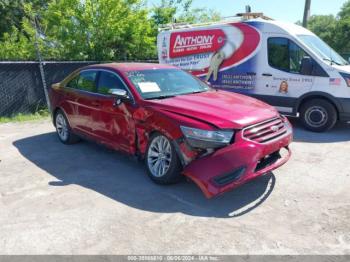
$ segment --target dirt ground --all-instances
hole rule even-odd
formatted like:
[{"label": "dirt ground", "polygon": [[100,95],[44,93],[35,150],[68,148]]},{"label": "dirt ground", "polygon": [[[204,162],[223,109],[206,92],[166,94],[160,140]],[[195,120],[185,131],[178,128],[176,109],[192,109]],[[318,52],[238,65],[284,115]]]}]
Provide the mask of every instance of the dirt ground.
[{"label": "dirt ground", "polygon": [[68,146],[60,143],[49,120],[31,122],[2,124],[0,130],[0,254],[217,254],[350,254],[350,125],[339,125],[331,132],[320,134],[310,133],[300,128],[297,121],[292,121],[295,126],[295,141],[292,145],[293,155],[290,161],[272,174],[258,179],[218,198],[207,200],[193,183],[185,181],[175,186],[157,186],[147,178],[143,164],[134,159],[89,142]]}]

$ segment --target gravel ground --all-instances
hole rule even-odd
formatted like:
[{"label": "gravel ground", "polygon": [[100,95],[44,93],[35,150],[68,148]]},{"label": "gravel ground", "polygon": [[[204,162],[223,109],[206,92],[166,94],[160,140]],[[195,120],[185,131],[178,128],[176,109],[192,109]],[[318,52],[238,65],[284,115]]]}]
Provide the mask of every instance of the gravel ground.
[{"label": "gravel ground", "polygon": [[295,141],[292,145],[293,155],[290,161],[272,174],[258,179],[218,198],[207,200],[192,182],[186,181],[174,186],[157,186],[147,178],[143,164],[134,159],[89,142],[68,146],[59,143],[50,120],[22,123],[0,124],[0,254],[216,254],[350,254],[350,125],[340,125],[330,132],[322,134],[311,133],[303,130],[295,120]]}]

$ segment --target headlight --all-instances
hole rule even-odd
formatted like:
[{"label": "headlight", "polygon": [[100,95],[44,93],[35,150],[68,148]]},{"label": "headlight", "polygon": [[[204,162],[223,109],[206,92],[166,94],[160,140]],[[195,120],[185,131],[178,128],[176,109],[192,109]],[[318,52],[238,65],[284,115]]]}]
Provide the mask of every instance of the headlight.
[{"label": "headlight", "polygon": [[340,74],[344,79],[348,87],[350,87],[350,74],[340,73]]},{"label": "headlight", "polygon": [[222,147],[230,143],[232,138],[234,134],[234,131],[225,131],[217,130],[213,131],[181,126],[181,130],[191,146],[201,148],[215,148]]}]

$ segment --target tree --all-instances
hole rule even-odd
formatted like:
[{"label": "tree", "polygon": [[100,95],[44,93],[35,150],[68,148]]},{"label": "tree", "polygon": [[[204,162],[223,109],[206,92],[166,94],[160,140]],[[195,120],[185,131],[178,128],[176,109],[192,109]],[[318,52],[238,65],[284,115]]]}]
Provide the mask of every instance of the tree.
[{"label": "tree", "polygon": [[336,46],[335,40],[335,34],[337,25],[337,21],[335,17],[332,15],[314,15],[312,16],[311,16],[308,22],[308,29],[313,32],[331,46]]},{"label": "tree", "polygon": [[221,19],[220,13],[216,11],[211,9],[201,8],[191,8],[193,0],[169,0],[171,1],[162,0],[159,5],[153,7],[151,19],[153,20],[154,31],[157,32],[159,26],[167,24],[174,22],[198,23],[214,21],[217,21]]},{"label": "tree", "polygon": [[[101,61],[130,59],[128,60],[143,59],[148,59],[155,56],[155,37],[152,31],[151,23],[148,18],[148,11],[144,4],[141,0],[59,0],[61,1],[51,1],[45,9],[36,9],[30,4],[24,5],[25,15],[22,20],[23,32],[19,32],[16,28],[12,27],[12,32],[6,35],[6,40],[2,44],[8,50],[12,50],[17,42],[26,42],[24,36],[27,38],[27,42],[33,44],[36,38],[38,40],[40,50],[45,59],[84,60],[96,60]],[[0,57],[7,59],[13,58],[13,54],[0,50]],[[38,33],[37,38],[34,29],[34,21],[37,21]],[[25,56],[26,59],[35,57],[35,52],[30,52],[32,53]]]},{"label": "tree", "polygon": [[0,15],[1,13],[0,22],[0,41],[5,33],[11,33],[14,29],[19,32],[23,31],[22,20],[24,17],[28,18],[25,9],[25,5],[30,3],[33,7],[33,8],[37,10],[41,9],[45,9],[50,1],[42,0],[0,0]]},{"label": "tree", "polygon": [[102,60],[143,59],[148,58],[154,53],[154,37],[152,34],[151,25],[148,21],[147,17],[148,13],[142,2],[138,0],[88,0],[84,1],[76,0],[61,0],[50,4],[46,12],[42,14],[44,32],[47,42],[51,43],[52,48],[46,48],[49,52],[54,49],[53,57],[61,57],[61,59],[79,59]]},{"label": "tree", "polygon": [[342,6],[341,10],[338,15],[338,21],[337,26],[335,32],[335,48],[341,53],[350,53],[350,1],[348,1]]},{"label": "tree", "polygon": [[336,18],[334,15],[315,15],[311,17],[308,23],[308,29],[309,29],[321,38],[339,53],[350,53],[350,1],[347,1],[342,7]]},{"label": "tree", "polygon": [[35,59],[35,49],[33,43],[22,33],[14,26],[13,26],[11,31],[3,33],[2,41],[0,41],[0,59],[13,60],[31,60]]},{"label": "tree", "polygon": [[[0,0],[1,4],[6,2],[6,6],[0,4],[0,8],[6,7],[8,14],[17,12],[21,14],[11,26],[3,27],[4,32],[0,38],[0,59],[12,60],[36,58],[34,43],[37,43],[44,60],[93,60],[97,61],[124,60],[135,60],[156,59],[156,39],[159,24],[171,23],[174,17],[179,21],[193,23],[217,20],[221,17],[217,12],[201,8],[191,9],[192,0],[179,0],[161,1],[160,5],[148,9],[145,0],[60,0],[53,1],[33,0]],[[0,24],[6,24],[7,14],[0,17]]]}]

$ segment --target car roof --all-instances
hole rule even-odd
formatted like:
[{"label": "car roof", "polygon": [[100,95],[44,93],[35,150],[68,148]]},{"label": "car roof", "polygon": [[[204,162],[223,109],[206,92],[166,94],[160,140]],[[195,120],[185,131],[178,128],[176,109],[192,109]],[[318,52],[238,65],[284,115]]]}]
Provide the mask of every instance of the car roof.
[{"label": "car roof", "polygon": [[153,63],[107,63],[103,64],[98,64],[90,65],[84,68],[89,68],[100,69],[98,68],[104,69],[108,68],[109,69],[113,69],[124,72],[135,71],[149,70],[156,69],[175,69],[176,67],[170,65]]}]

